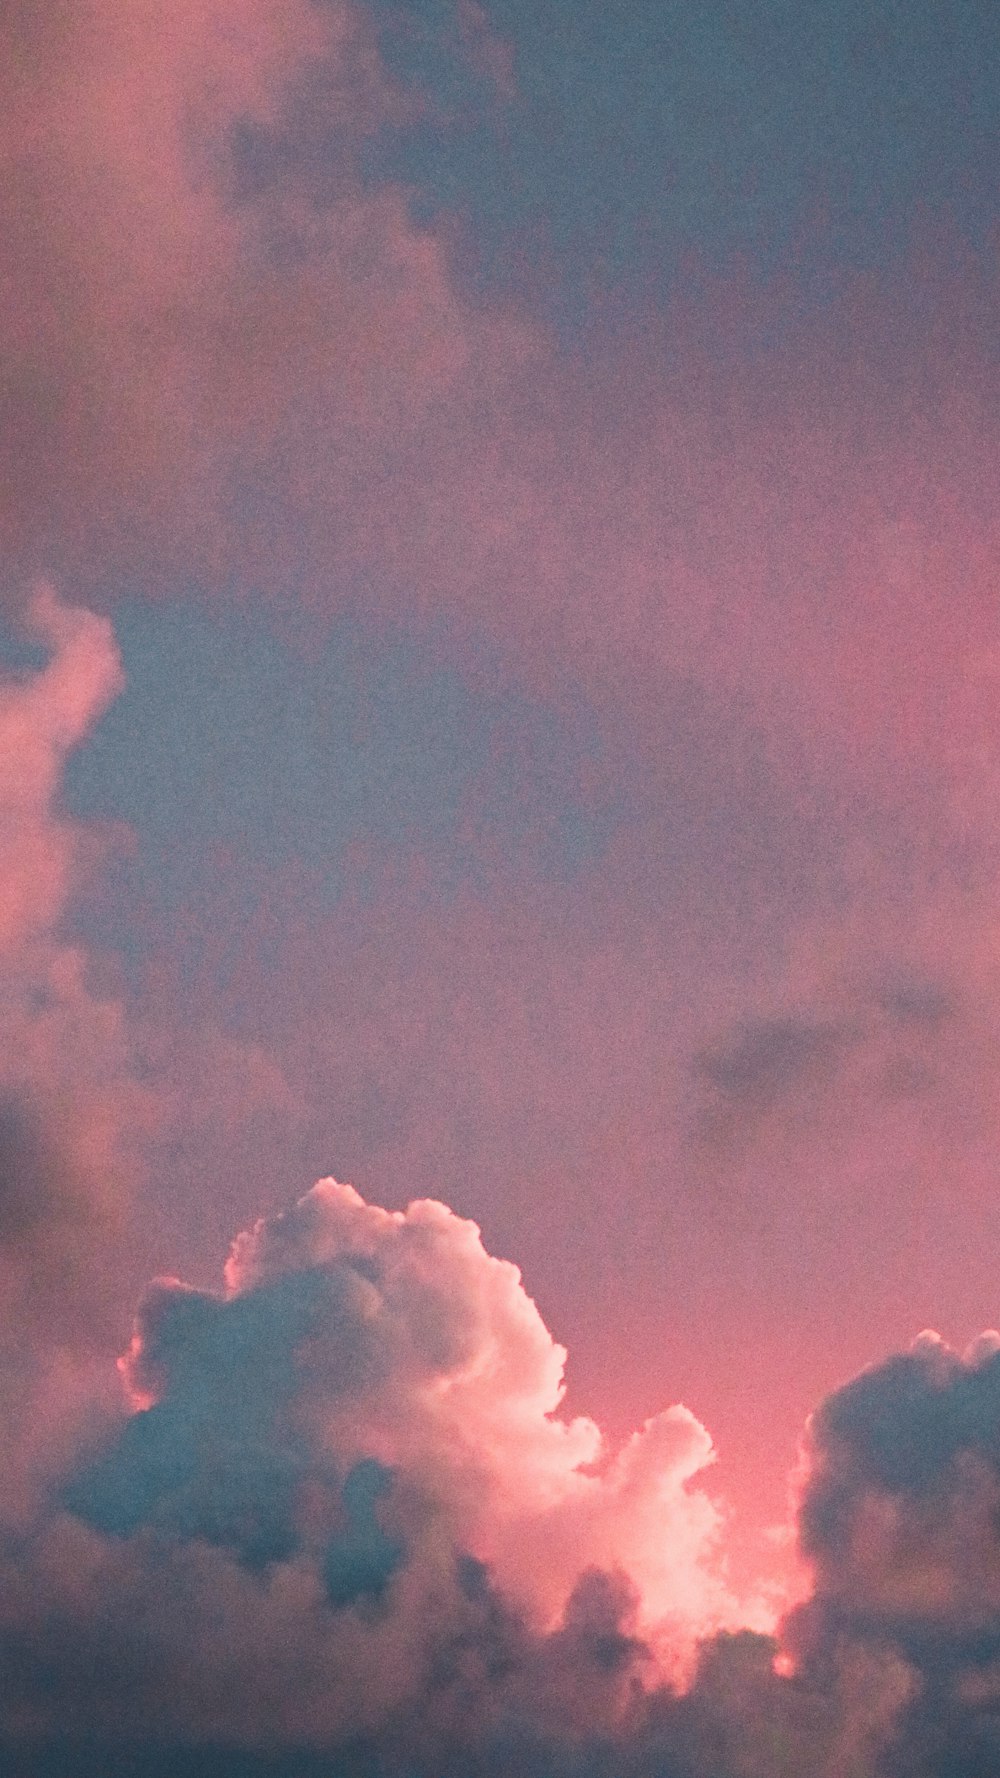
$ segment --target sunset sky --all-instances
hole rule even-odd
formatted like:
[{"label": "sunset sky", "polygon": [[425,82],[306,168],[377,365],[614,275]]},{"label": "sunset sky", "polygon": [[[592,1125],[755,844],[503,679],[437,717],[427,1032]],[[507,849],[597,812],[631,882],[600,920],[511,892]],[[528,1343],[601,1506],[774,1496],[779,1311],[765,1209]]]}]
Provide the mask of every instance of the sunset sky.
[{"label": "sunset sky", "polygon": [[[8,1432],[0,1473],[0,1737],[32,1775],[132,1772],[110,1752],[216,1748],[214,1772],[503,1778],[994,1778],[1000,1767],[1000,1340],[977,1338],[1000,1321],[1000,623],[1000,28],[993,3],[937,0],[547,0],[8,0],[0,17],[0,530],[0,1396]],[[490,1683],[431,1710],[424,1625],[460,1622]],[[483,1623],[516,1642],[514,1691],[496,1694]],[[211,1680],[195,1686],[178,1652],[191,1647]],[[468,1716],[499,1738],[469,1754]]]}]

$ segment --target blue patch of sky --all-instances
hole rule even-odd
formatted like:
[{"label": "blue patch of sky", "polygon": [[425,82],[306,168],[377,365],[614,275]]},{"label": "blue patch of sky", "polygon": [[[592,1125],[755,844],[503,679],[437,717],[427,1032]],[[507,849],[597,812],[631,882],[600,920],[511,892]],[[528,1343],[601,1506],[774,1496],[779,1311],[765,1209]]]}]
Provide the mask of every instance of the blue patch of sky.
[{"label": "blue patch of sky", "polygon": [[51,655],[51,647],[27,634],[10,616],[0,612],[0,687],[5,682],[16,682],[32,676],[44,668]]},{"label": "blue patch of sky", "polygon": [[[77,818],[129,824],[137,836],[134,851],[107,865],[93,894],[74,903],[71,928],[87,942],[118,956],[130,982],[141,983],[151,935],[169,936],[184,979],[196,981],[205,956],[220,979],[229,980],[250,929],[262,967],[281,938],[276,921],[321,919],[348,893],[352,904],[377,903],[387,891],[383,869],[406,904],[446,909],[465,889],[489,898],[552,890],[580,909],[596,884],[598,910],[609,888],[641,924],[681,904],[740,924],[748,905],[806,906],[837,877],[837,827],[826,801],[795,812],[768,769],[766,744],[730,710],[679,682],[663,697],[661,740],[652,746],[578,697],[550,707],[489,678],[485,658],[469,679],[444,662],[432,639],[383,634],[344,616],[309,657],[246,615],[137,604],[117,608],[115,626],[125,665],[126,688],[69,763],[63,800]],[[375,846],[374,861],[358,863],[357,842]],[[408,875],[411,853],[429,868]]]},{"label": "blue patch of sky", "polygon": [[220,844],[254,869],[293,860],[318,874],[332,900],[342,891],[344,851],[354,840],[415,847],[431,859],[438,888],[477,880],[501,858],[556,877],[574,874],[604,847],[614,822],[611,807],[596,808],[577,791],[600,742],[585,718],[568,723],[542,705],[507,692],[486,694],[409,639],[376,637],[352,619],[343,619],[309,657],[237,614],[219,617],[190,606],[164,608],[133,605],[116,610],[115,628],[126,671],[126,688],[68,766],[64,799],[75,816],[130,823],[139,838],[136,864],[154,904],[189,894],[197,858]]},{"label": "blue patch of sky", "polygon": [[946,210],[972,242],[986,245],[997,219],[1000,160],[1000,41],[994,0],[969,0],[961,7],[925,0],[683,0],[550,0],[544,8],[519,0],[485,0],[494,31],[515,51],[517,95],[507,103],[464,60],[451,0],[413,0],[406,8],[375,0],[384,55],[396,76],[428,101],[423,119],[383,131],[367,145],[368,177],[401,179],[410,187],[417,214],[457,211],[471,226],[484,284],[513,280],[537,251],[557,274],[565,313],[600,279],[669,289],[692,251],[713,266],[743,255],[760,274],[792,267],[808,300],[822,299],[843,266],[885,267],[906,247],[915,218]]}]

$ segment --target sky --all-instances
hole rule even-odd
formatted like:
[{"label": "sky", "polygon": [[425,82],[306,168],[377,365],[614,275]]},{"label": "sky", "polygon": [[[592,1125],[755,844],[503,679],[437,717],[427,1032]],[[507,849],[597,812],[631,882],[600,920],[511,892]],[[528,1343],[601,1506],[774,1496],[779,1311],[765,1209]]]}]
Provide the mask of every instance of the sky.
[{"label": "sky", "polygon": [[582,0],[129,0],[11,0],[0,16],[0,1305],[0,1397],[10,1432],[0,1464],[0,1750],[17,1772],[467,1778],[986,1778],[1000,1768],[999,936],[999,32],[986,0],[705,0],[697,6]]}]

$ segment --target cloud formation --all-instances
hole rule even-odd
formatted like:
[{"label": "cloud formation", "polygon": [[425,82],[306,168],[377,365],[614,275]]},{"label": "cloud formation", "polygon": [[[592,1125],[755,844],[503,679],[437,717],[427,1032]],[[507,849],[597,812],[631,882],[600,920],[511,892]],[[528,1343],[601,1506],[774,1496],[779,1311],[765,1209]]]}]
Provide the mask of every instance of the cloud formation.
[{"label": "cloud formation", "polygon": [[52,1462],[49,1440],[62,1449],[82,1410],[85,1374],[107,1398],[106,1361],[120,1335],[121,1260],[142,1132],[150,1107],[134,1076],[123,1005],[92,986],[88,954],[62,931],[68,904],[95,852],[94,836],[59,808],[64,763],[121,688],[121,665],[108,622],[63,603],[45,586],[34,594],[23,615],[26,636],[49,652],[47,663],[0,682],[0,1366],[0,1386],[9,1434],[0,1463],[0,1511],[27,1510],[35,1466]]},{"label": "cloud formation", "polygon": [[80,830],[58,815],[54,806],[66,757],[83,739],[123,685],[121,667],[110,624],[93,613],[61,604],[52,590],[44,586],[35,592],[24,615],[27,634],[51,652],[49,663],[40,671],[0,683],[0,958],[16,957],[41,935],[52,930],[65,909],[82,837]]},{"label": "cloud formation", "polygon": [[997,1709],[1000,1651],[1000,1334],[987,1330],[960,1356],[929,1330],[918,1337],[911,1349],[871,1368],[826,1399],[809,1423],[800,1513],[801,1544],[814,1572],[814,1595],[793,1613],[786,1628],[788,1643],[802,1671],[821,1672],[846,1658],[893,1665],[901,1677],[890,1770],[911,1773],[987,1773],[1000,1755]]},{"label": "cloud formation", "polygon": [[[689,681],[708,687],[744,773],[773,764],[772,804],[843,799],[845,847],[860,833],[853,790],[881,786],[952,872],[952,844],[991,883],[995,659],[991,595],[998,528],[991,275],[962,264],[919,281],[943,320],[896,327],[901,306],[858,279],[801,328],[771,296],[722,279],[689,308],[592,331],[581,355],[518,305],[473,294],[459,225],[418,223],[411,193],[373,178],[368,149],[384,122],[421,110],[385,68],[368,8],[294,0],[183,0],[174,10],[16,0],[0,22],[1,235],[13,277],[0,287],[2,533],[13,571],[71,564],[100,604],[125,585],[252,593],[322,618],[349,600],[371,621],[447,628],[463,659],[483,640],[546,696],[588,688],[610,729],[627,701],[634,758],[653,751],[676,776],[675,709]],[[719,1556],[723,1519],[702,1475],[712,1445],[696,1417],[673,1407],[609,1450],[591,1420],[561,1415],[562,1358],[512,1271],[486,1255],[474,1226],[429,1201],[387,1213],[330,1184],[239,1241],[222,1294],[161,1282],[147,1294],[126,1366],[131,1412],[112,1401],[134,1174],[150,1103],[135,1079],[133,1027],[66,921],[96,841],[59,808],[64,762],[121,684],[107,624],[41,592],[28,613],[50,661],[0,691],[0,1402],[8,1435],[0,1466],[4,1733],[110,1736],[137,1722],[157,1743],[310,1743],[328,1761],[388,1771],[920,1778],[998,1769],[992,1348],[959,1362],[929,1341],[831,1399],[816,1417],[802,1522],[817,1591],[787,1630],[795,1674],[774,1674],[770,1642],[717,1629],[741,1622]],[[585,948],[543,895],[527,922],[454,907],[406,922],[391,894],[329,927],[344,997],[301,1038],[352,1102],[394,1188],[407,1154],[460,1175],[476,1143],[507,1188],[495,1127],[537,1166],[523,1197],[563,1172],[562,1202],[579,1203],[573,1128],[601,1218],[626,1217],[622,1156],[670,1207],[654,1228],[699,1220],[693,1292],[721,1275],[731,1288],[713,1323],[745,1333],[736,1279],[780,1281],[783,1308],[807,1298],[816,1346],[852,1263],[912,1289],[911,1238],[945,1254],[934,1280],[965,1264],[951,1213],[953,1134],[962,1127],[966,1230],[991,1227],[995,1021],[972,983],[993,934],[989,907],[971,966],[813,992],[714,989],[725,1016],[678,1039],[712,1101],[708,1123],[750,1160],[703,1142],[688,1204],[675,1189],[664,1063],[667,993],[685,940],[638,932],[627,841],[612,885],[629,914],[610,929],[601,903]],[[233,1039],[211,1012],[177,1063],[170,1118],[236,1130],[254,1104],[292,1117],[300,1081],[259,1042]],[[519,73],[479,7],[460,4],[440,28],[508,101]],[[661,862],[689,849],[666,820],[633,848]],[[756,1406],[771,1361],[754,1347],[760,1377],[726,1385]],[[313,931],[301,972],[332,996]],[[175,1042],[162,1023],[143,1040],[147,1058]],[[861,1308],[841,1339],[869,1348]],[[953,931],[954,896],[930,910]]]},{"label": "cloud formation", "polygon": [[242,1772],[390,1773],[657,1778],[918,1778],[987,1771],[995,1752],[995,1676],[1000,1666],[1000,1335],[984,1334],[961,1360],[931,1334],[830,1396],[811,1420],[801,1486],[801,1540],[815,1583],[783,1627],[784,1664],[725,1586],[717,1511],[697,1479],[712,1450],[706,1432],[683,1408],[657,1416],[613,1454],[591,1421],[560,1415],[564,1361],[511,1264],[488,1256],[475,1226],[430,1199],[390,1213],[326,1178],[284,1213],[262,1220],[233,1243],[219,1294],[159,1279],[144,1297],[122,1370],[129,1406],[117,1425],[52,1457],[32,1517],[0,1547],[0,1650],[4,1654],[3,1745],[27,1774],[128,1758],[145,1778],[167,1757]]},{"label": "cloud formation", "polygon": [[21,0],[3,20],[2,145],[10,172],[0,213],[0,237],[18,274],[0,292],[0,337],[5,347],[5,437],[12,441],[0,518],[8,557],[21,572],[58,571],[104,593],[137,573],[148,587],[179,571],[217,592],[246,579],[254,553],[274,528],[276,495],[284,501],[282,533],[266,569],[286,586],[289,504],[301,508],[318,424],[342,436],[343,457],[323,464],[333,493],[355,454],[361,467],[370,444],[418,422],[425,390],[448,382],[467,354],[462,316],[448,284],[439,243],[411,223],[399,189],[364,187],[358,149],[371,130],[406,107],[379,61],[370,18],[350,1],[187,0],[165,21],[152,5],[122,10],[97,0],[72,11]]},{"label": "cloud formation", "polygon": [[479,1735],[504,1737],[506,1722],[577,1737],[614,1726],[643,1682],[660,1687],[689,1668],[697,1638],[740,1615],[720,1566],[718,1510],[693,1480],[712,1456],[708,1434],[683,1407],[658,1415],[613,1455],[590,1420],[559,1417],[564,1358],[511,1266],[486,1254],[475,1226],[428,1199],[393,1214],[366,1203],[351,1187],[323,1179],[286,1214],[262,1221],[233,1244],[220,1296],[161,1280],[146,1295],[122,1369],[132,1410],[117,1430],[71,1464],[30,1532],[7,1550],[1,1635],[12,1664],[6,1724],[102,1736],[123,1720],[141,1722],[147,1736],[264,1745],[274,1742],[345,1744],[359,1735],[386,1749],[401,1735],[409,1756],[467,1741],[469,1714],[484,1713]]},{"label": "cloud formation", "polygon": [[803,1495],[801,1519],[804,1550],[816,1566],[818,1595],[832,1607],[840,1602],[858,1623],[883,1626],[904,1642],[909,1634],[996,1634],[1000,1619],[1000,1545],[995,1509],[1000,1493],[1000,1334],[984,1333],[962,1359],[934,1333],[924,1333],[909,1351],[867,1372],[826,1401],[811,1421],[809,1479]]},{"label": "cloud formation", "polygon": [[[233,1245],[222,1298],[167,1282],[154,1287],[142,1307],[124,1376],[139,1413],[126,1426],[120,1453],[94,1477],[93,1516],[117,1515],[119,1529],[183,1522],[205,1535],[199,1500],[206,1483],[220,1487],[218,1538],[225,1545],[285,1553],[299,1547],[302,1491],[312,1487],[310,1540],[330,1537],[328,1489],[339,1503],[340,1477],[370,1464],[387,1480],[395,1474],[454,1544],[488,1566],[504,1590],[533,1621],[550,1628],[560,1621],[581,1572],[589,1566],[622,1573],[636,1593],[636,1621],[645,1636],[663,1635],[675,1662],[707,1624],[732,1620],[736,1609],[718,1567],[719,1510],[693,1481],[714,1454],[707,1433],[686,1409],[675,1407],[652,1419],[615,1454],[607,1453],[593,1421],[560,1417],[565,1351],[551,1339],[514,1266],[486,1254],[476,1226],[429,1199],[392,1213],[366,1203],[352,1188],[324,1179],[290,1212],[261,1222]],[[284,1497],[279,1524],[257,1526],[250,1496],[259,1482],[270,1514]],[[238,1504],[230,1526],[225,1518],[226,1463]],[[389,1550],[371,1530],[373,1552]]]}]

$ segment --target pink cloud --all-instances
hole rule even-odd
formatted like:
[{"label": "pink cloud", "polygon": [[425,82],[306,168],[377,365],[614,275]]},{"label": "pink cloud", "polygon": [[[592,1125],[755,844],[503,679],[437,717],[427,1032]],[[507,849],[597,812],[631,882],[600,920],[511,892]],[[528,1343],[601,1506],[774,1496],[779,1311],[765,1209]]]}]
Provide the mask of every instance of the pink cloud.
[{"label": "pink cloud", "polygon": [[121,666],[108,621],[85,611],[61,605],[49,588],[43,588],[34,595],[26,614],[28,632],[53,649],[52,658],[43,672],[0,686],[0,953],[14,954],[28,940],[52,928],[66,906],[81,836],[73,824],[57,815],[54,803],[65,758],[82,740],[122,686]]},{"label": "pink cloud", "polygon": [[[341,1306],[326,1332],[320,1323],[310,1335],[300,1418],[319,1445],[348,1463],[370,1457],[399,1470],[430,1500],[439,1502],[458,1541],[491,1566],[504,1590],[550,1627],[559,1621],[580,1574],[590,1566],[622,1571],[636,1590],[639,1633],[657,1634],[674,1662],[696,1634],[741,1616],[718,1567],[719,1513],[705,1494],[689,1485],[714,1455],[708,1434],[685,1408],[674,1407],[652,1419],[611,1458],[593,1421],[560,1415],[566,1352],[552,1340],[515,1267],[485,1253],[477,1226],[432,1200],[419,1200],[394,1213],[367,1204],[352,1188],[323,1180],[292,1211],[262,1222],[235,1243],[225,1272],[229,1300],[303,1271],[352,1278],[360,1343],[344,1334]],[[126,1372],[140,1399],[157,1399],[164,1386],[157,1368],[158,1337],[141,1335]],[[170,1317],[166,1299],[155,1315]]]},{"label": "pink cloud", "polygon": [[[592,1420],[562,1416],[563,1359],[513,1265],[487,1255],[476,1226],[429,1199],[392,1213],[367,1203],[350,1187],[324,1179],[286,1213],[261,1221],[234,1243],[219,1296],[161,1279],[147,1292],[123,1368],[134,1412],[74,1463],[62,1455],[61,1511],[47,1510],[5,1567],[0,1634],[42,1654],[55,1625],[82,1654],[82,1667],[67,1661],[45,1699],[33,1689],[30,1660],[13,1688],[15,1720],[37,1730],[72,1718],[89,1733],[117,1732],[124,1690],[147,1735],[246,1744],[388,1736],[403,1726],[408,1749],[468,1738],[470,1700],[484,1734],[519,1719],[578,1734],[614,1731],[641,1696],[690,1671],[697,1638],[742,1615],[721,1573],[718,1512],[695,1481],[711,1454],[709,1436],[690,1413],[675,1406],[651,1421],[613,1456]],[[96,1645],[116,1653],[96,1683],[78,1684]]]},{"label": "pink cloud", "polygon": [[108,622],[89,612],[61,603],[49,588],[40,589],[25,608],[25,630],[51,650],[47,664],[0,684],[0,1301],[3,1307],[0,1364],[5,1414],[11,1431],[0,1467],[2,1511],[30,1511],[33,1480],[74,1437],[95,1395],[110,1404],[100,1354],[119,1337],[117,1289],[128,1276],[127,1225],[142,1145],[152,1119],[152,1099],[137,1081],[123,1004],[114,994],[94,988],[87,952],[64,936],[62,921],[94,849],[94,837],[59,809],[62,771],[70,751],[80,743],[122,686],[121,664]]},{"label": "pink cloud", "polygon": [[[11,366],[8,394],[18,459],[8,480],[7,541],[30,567],[46,535],[59,555],[103,576],[130,564],[136,545],[149,573],[181,561],[214,575],[228,548],[228,502],[239,498],[238,453],[247,466],[267,460],[284,414],[313,384],[318,366],[349,415],[376,390],[400,374],[413,386],[448,369],[461,345],[436,246],[409,225],[398,193],[364,195],[356,176],[321,218],[292,190],[276,205],[238,202],[232,183],[232,132],[237,124],[276,125],[290,89],[318,68],[324,73],[325,127],[335,129],[348,160],[372,120],[391,115],[398,102],[379,65],[364,13],[349,5],[315,7],[298,0],[270,9],[248,0],[192,0],[165,23],[153,7],[121,9],[94,0],[70,19],[29,3],[8,18],[3,120],[12,170],[0,219],[10,262],[19,268],[0,299],[0,322]],[[280,271],[280,242],[308,261],[301,275]]]}]

